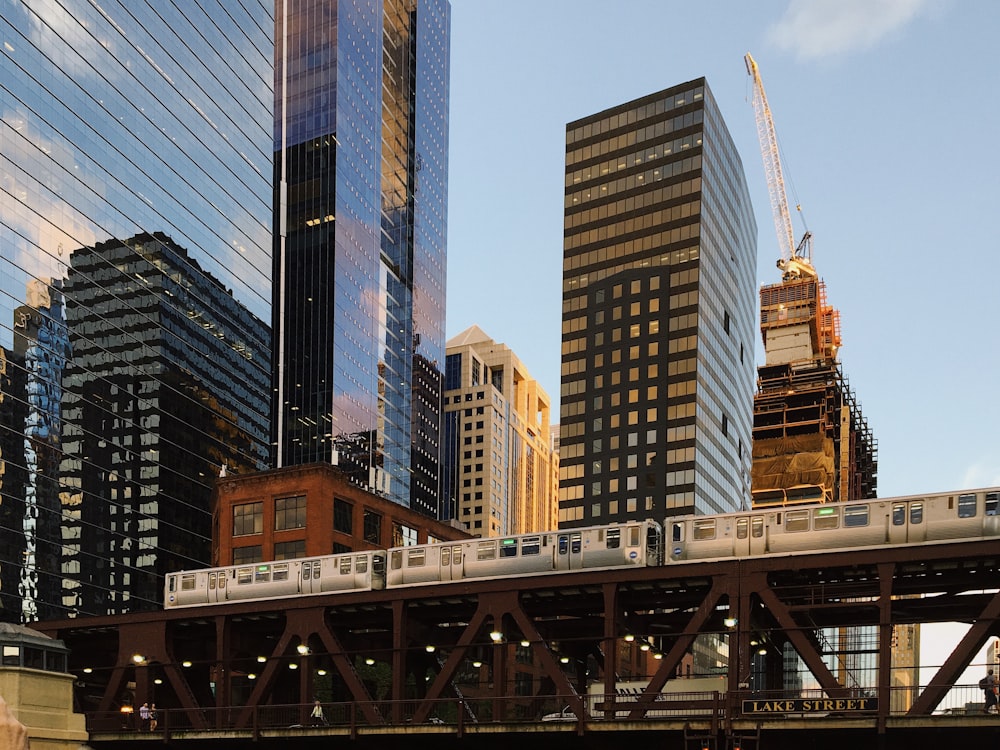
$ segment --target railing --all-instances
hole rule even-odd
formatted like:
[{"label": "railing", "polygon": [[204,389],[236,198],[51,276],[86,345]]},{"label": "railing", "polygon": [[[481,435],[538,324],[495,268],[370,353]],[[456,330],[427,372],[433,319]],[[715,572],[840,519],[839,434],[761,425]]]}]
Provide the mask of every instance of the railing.
[{"label": "railing", "polygon": [[[809,718],[874,716],[876,694],[855,690],[838,704],[818,689],[792,692],[784,691],[693,692],[661,694],[647,706],[641,706],[634,695],[597,694],[533,697],[518,696],[427,700],[323,703],[323,720],[312,719],[313,704],[214,707],[191,709],[158,709],[155,733],[208,732],[243,730],[257,734],[264,731],[285,730],[355,729],[366,726],[422,726],[453,732],[474,724],[499,723],[512,724],[583,723],[612,721],[649,722],[719,721],[763,717],[758,713],[743,713],[748,700],[766,709],[768,714]],[[951,686],[944,706],[934,711],[935,716],[966,716],[983,714],[983,691],[976,685]],[[87,712],[87,730],[92,733],[149,732],[148,724],[143,726],[138,713],[114,712]],[[903,716],[925,686],[891,688],[888,716]],[[416,716],[430,704],[432,709],[423,719]]]}]

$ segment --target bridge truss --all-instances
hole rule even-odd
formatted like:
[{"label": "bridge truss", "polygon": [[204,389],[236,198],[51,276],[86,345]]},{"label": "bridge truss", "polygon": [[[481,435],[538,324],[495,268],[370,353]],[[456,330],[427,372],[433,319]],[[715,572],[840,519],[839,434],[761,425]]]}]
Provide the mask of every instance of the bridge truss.
[{"label": "bridge truss", "polygon": [[967,623],[968,629],[928,683],[912,685],[902,710],[907,716],[930,716],[991,636],[998,636],[1000,543],[975,541],[676,564],[663,567],[556,574],[190,608],[158,612],[35,623],[31,627],[63,641],[70,650],[70,670],[77,675],[77,711],[106,714],[152,699],[161,708],[187,713],[190,728],[247,727],[261,706],[347,700],[357,707],[359,721],[378,726],[428,722],[445,698],[475,697],[480,715],[465,715],[464,721],[501,720],[514,704],[538,714],[546,696],[569,697],[570,709],[581,717],[589,682],[603,683],[605,695],[613,695],[623,668],[623,639],[638,636],[656,651],[645,691],[629,706],[629,718],[643,718],[667,681],[676,675],[698,636],[712,636],[728,650],[726,717],[739,720],[741,700],[751,693],[780,692],[786,644],[793,648],[823,695],[833,699],[858,697],[859,681],[836,663],[822,634],[833,629],[866,628],[873,638],[874,684],[863,686],[865,696],[877,698],[877,724],[883,732],[892,705],[894,628],[942,622]]}]

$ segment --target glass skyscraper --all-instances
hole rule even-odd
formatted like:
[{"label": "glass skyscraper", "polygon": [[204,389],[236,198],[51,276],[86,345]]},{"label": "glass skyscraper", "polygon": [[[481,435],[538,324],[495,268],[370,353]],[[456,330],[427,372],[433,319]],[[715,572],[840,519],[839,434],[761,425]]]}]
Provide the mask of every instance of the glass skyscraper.
[{"label": "glass skyscraper", "polygon": [[560,528],[688,513],[717,513],[749,507],[756,323],[756,226],[740,159],[705,79],[697,79],[567,124],[566,139],[560,441]]},{"label": "glass skyscraper", "polygon": [[275,176],[274,311],[272,323],[275,339],[273,429],[277,467],[318,462],[337,464],[358,483],[394,501],[436,518],[439,514],[441,397],[445,351],[444,301],[446,272],[447,183],[450,5],[444,0],[279,0],[276,5],[274,172]]},{"label": "glass skyscraper", "polygon": [[269,424],[272,208],[273,6],[266,2],[227,3],[220,0],[185,3],[0,0],[0,451],[0,619],[29,621],[85,614],[115,613],[162,607],[162,573],[209,563],[212,487],[218,473],[258,470],[270,465]]}]

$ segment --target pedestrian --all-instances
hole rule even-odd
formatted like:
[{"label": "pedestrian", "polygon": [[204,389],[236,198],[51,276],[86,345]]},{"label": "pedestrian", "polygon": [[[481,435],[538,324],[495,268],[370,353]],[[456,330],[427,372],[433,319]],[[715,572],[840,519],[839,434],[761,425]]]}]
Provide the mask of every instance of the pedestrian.
[{"label": "pedestrian", "polygon": [[140,726],[140,730],[144,731],[148,729],[150,720],[150,709],[149,704],[144,702],[139,710]]},{"label": "pedestrian", "polygon": [[997,680],[994,674],[994,670],[991,668],[987,670],[987,675],[980,681],[979,685],[983,690],[985,698],[983,712],[985,714],[991,713],[991,707],[996,711],[998,706],[997,689]]},{"label": "pedestrian", "polygon": [[150,705],[149,727],[149,731],[156,731],[158,723],[158,718],[157,711],[155,703]]},{"label": "pedestrian", "polygon": [[313,708],[310,717],[314,725],[325,725],[326,723],[324,712],[319,700],[315,700]]}]

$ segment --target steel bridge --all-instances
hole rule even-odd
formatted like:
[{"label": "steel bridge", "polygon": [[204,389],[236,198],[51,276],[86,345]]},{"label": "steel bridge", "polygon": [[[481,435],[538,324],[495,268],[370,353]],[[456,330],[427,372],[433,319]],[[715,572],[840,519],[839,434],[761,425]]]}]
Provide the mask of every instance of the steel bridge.
[{"label": "steel bridge", "polygon": [[[145,701],[155,702],[162,715],[158,729],[175,737],[262,737],[296,731],[299,738],[345,734],[355,738],[419,731],[460,737],[473,733],[532,730],[545,736],[648,729],[679,733],[701,748],[752,746],[773,723],[785,730],[833,724],[882,739],[952,719],[939,714],[945,696],[998,628],[1000,542],[960,541],[675,564],[659,567],[551,574],[273,600],[36,623],[31,627],[63,641],[70,650],[70,671],[77,675],[76,710],[86,713],[93,745],[111,747],[136,721],[126,710]],[[928,682],[900,681],[892,656],[894,628],[942,622],[966,623],[970,627]],[[699,636],[708,635],[729,650],[719,689],[662,695]],[[871,634],[874,681],[864,685],[835,659],[823,631],[863,628]],[[656,653],[643,690],[623,698],[616,687],[637,638]],[[787,643],[794,649],[811,675],[812,689],[789,692],[782,672]],[[327,726],[308,728],[313,698],[323,700]],[[1000,717],[963,717],[962,726],[980,725],[1000,729]]]}]

